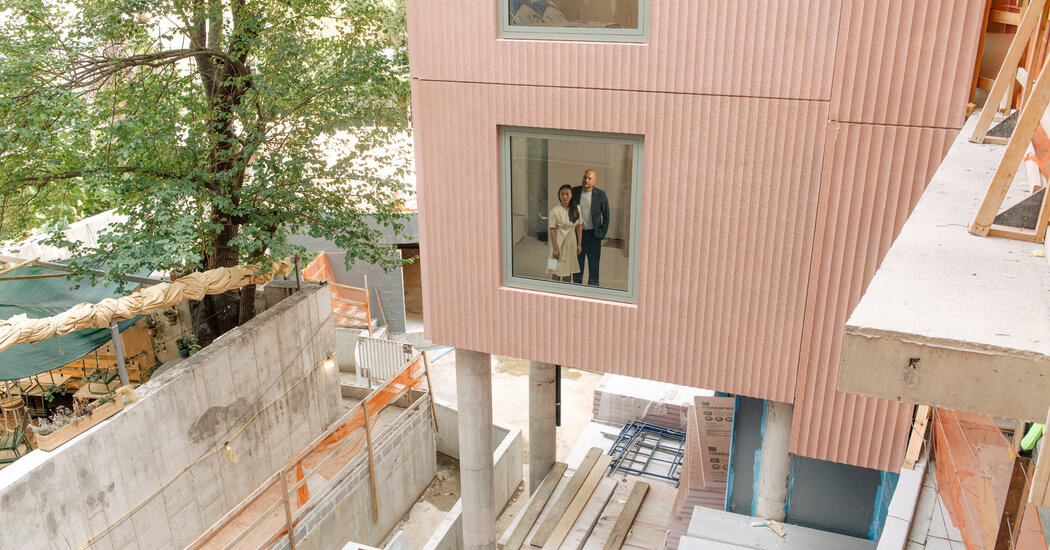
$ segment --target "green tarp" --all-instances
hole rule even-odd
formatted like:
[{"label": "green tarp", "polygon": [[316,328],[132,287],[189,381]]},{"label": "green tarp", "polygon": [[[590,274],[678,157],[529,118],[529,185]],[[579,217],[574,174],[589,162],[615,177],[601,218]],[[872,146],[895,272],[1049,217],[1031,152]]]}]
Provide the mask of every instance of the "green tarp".
[{"label": "green tarp", "polygon": [[[0,281],[0,319],[5,320],[19,314],[24,314],[31,318],[44,318],[60,313],[79,303],[96,303],[106,298],[119,297],[116,284],[99,284],[92,286],[88,280],[71,281],[65,277]],[[51,338],[32,344],[18,344],[0,352],[0,381],[20,379],[51,370],[86,356],[109,341],[111,336],[110,329],[86,329],[65,335]],[[56,274],[55,270],[37,267],[25,267],[9,273],[10,277],[31,275]],[[137,317],[117,324],[122,332],[142,317]],[[80,281],[80,289],[71,288]]]}]

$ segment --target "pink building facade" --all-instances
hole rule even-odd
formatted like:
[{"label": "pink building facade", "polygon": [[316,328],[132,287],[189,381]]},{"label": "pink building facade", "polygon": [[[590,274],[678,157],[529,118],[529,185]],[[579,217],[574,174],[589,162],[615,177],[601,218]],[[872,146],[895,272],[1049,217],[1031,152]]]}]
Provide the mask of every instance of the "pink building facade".
[{"label": "pink building facade", "polygon": [[[964,120],[985,4],[983,0],[900,0],[685,2],[650,0],[646,39],[640,43],[501,38],[497,2],[408,1],[408,12],[426,336],[434,342],[472,350],[694,386],[794,405],[790,452],[805,457],[882,470],[898,470],[903,459],[913,406],[837,392],[839,352],[845,321]],[[505,267],[507,220],[501,192],[501,132],[505,127],[639,136],[643,140],[639,216],[632,218],[636,292],[631,300],[614,300],[508,286]]]}]

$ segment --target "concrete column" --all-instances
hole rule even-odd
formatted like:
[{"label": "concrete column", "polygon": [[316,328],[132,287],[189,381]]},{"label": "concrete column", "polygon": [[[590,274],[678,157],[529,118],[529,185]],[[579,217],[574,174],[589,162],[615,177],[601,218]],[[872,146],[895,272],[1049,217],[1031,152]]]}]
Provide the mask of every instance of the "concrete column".
[{"label": "concrete column", "polygon": [[492,433],[492,405],[491,360],[490,354],[461,349],[456,349],[456,372],[462,507],[463,548],[467,550],[496,548],[495,522],[497,517],[494,492],[494,471]]},{"label": "concrete column", "polygon": [[764,434],[761,451],[761,458],[758,476],[757,492],[755,496],[755,517],[784,521],[792,463],[792,456],[789,451],[792,424],[793,408],[791,404],[767,401],[763,426]]},{"label": "concrete column", "polygon": [[534,493],[550,470],[556,460],[555,385],[556,365],[534,361],[529,361],[529,486],[530,494]]}]

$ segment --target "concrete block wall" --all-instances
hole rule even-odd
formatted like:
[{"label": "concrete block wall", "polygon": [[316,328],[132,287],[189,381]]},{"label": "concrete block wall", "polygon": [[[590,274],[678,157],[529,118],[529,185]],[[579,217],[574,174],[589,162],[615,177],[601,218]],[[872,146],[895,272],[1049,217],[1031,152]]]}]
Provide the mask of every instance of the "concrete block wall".
[{"label": "concrete block wall", "polygon": [[[381,321],[385,318],[391,332],[402,333],[406,331],[406,317],[403,272],[401,267],[388,272],[377,266],[356,260],[348,271],[345,264],[346,253],[330,241],[299,236],[289,239],[295,244],[299,244],[312,251],[327,252],[336,282],[357,287],[363,287],[366,276],[372,302],[372,318]],[[392,250],[392,255],[400,259],[401,255],[400,250]],[[382,303],[382,314],[377,306],[378,301]],[[377,302],[376,298],[377,289],[380,297]]]},{"label": "concrete block wall", "polygon": [[[379,504],[379,520],[374,522],[367,451],[363,450],[353,462],[346,477],[323,495],[314,495],[320,498],[314,508],[301,518],[295,530],[297,550],[317,550],[340,547],[347,542],[378,546],[406,514],[437,473],[435,440],[430,398],[423,392],[395,421],[373,437],[377,492]],[[290,546],[285,538],[270,547],[276,550],[282,550]]]},{"label": "concrete block wall", "polygon": [[[0,548],[78,548],[97,534],[93,549],[128,548],[181,548],[201,534],[340,416],[342,409],[337,370],[315,366],[336,350],[328,288],[312,284],[220,338],[214,343],[138,388],[139,402],[127,404],[123,411],[52,452],[36,450],[0,472],[0,510],[18,515],[19,521],[8,521],[0,532]],[[228,439],[239,458],[234,464],[220,447]],[[257,412],[255,419],[240,433],[236,432]]]},{"label": "concrete block wall", "polygon": [[[523,478],[523,450],[521,430],[512,426],[493,424],[493,434],[495,449],[493,455],[494,463],[495,501],[501,510],[505,507],[516,491]],[[424,546],[424,550],[457,550],[462,547],[461,499],[454,506]],[[438,399],[435,406],[440,430],[437,435],[437,451],[458,460],[458,411],[449,404]]]}]

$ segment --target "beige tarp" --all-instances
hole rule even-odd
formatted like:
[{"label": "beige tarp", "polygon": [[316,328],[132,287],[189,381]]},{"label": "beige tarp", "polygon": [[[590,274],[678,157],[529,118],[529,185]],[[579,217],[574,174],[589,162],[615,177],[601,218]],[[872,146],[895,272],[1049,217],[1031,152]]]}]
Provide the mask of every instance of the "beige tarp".
[{"label": "beige tarp", "polygon": [[261,266],[252,264],[193,273],[180,278],[173,282],[139,288],[127,296],[116,299],[106,299],[96,304],[81,303],[62,313],[51,317],[36,319],[17,317],[0,322],[0,351],[21,343],[35,343],[51,337],[89,328],[107,328],[112,320],[121,321],[179,303],[184,299],[199,300],[206,295],[219,294],[251,284],[259,285],[268,283],[276,274],[288,275],[293,267],[290,261],[283,260],[274,264],[273,268],[267,274],[256,274]]}]

